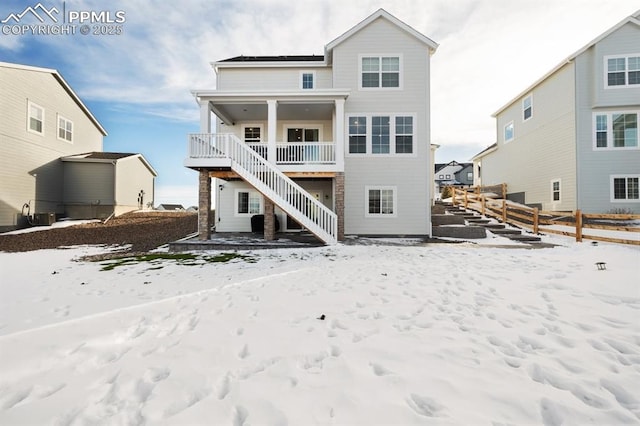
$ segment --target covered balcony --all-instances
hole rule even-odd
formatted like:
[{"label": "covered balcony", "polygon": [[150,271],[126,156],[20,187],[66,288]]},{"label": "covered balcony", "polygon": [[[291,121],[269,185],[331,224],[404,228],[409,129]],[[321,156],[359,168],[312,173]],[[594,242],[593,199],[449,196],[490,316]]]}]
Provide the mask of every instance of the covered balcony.
[{"label": "covered balcony", "polygon": [[189,134],[187,156],[183,165],[191,168],[226,169],[232,165],[228,149],[230,138],[240,140],[263,158],[284,172],[344,172],[344,103],[349,93],[345,91],[329,90],[314,90],[283,93],[234,93],[218,91],[194,92],[201,107],[201,133]]}]

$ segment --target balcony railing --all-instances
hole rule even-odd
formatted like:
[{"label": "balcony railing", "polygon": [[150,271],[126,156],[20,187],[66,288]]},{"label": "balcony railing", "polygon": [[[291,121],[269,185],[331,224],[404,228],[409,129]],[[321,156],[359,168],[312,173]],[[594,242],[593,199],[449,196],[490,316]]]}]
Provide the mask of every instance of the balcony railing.
[{"label": "balcony railing", "polygon": [[[329,165],[336,164],[336,146],[334,142],[280,142],[276,144],[276,164],[291,165]],[[226,141],[229,136],[228,134],[191,134],[189,138],[189,149],[188,156],[191,158],[226,158]],[[268,158],[268,143],[247,143],[248,146],[261,156],[266,159]]]}]

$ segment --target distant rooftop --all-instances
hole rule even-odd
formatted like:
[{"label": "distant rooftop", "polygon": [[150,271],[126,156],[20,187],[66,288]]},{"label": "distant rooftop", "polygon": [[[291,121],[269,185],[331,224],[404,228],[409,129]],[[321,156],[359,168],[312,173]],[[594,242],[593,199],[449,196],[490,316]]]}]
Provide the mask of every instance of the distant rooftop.
[{"label": "distant rooftop", "polygon": [[324,62],[324,55],[292,55],[270,56],[246,56],[242,55],[218,61],[221,62],[307,62]]}]

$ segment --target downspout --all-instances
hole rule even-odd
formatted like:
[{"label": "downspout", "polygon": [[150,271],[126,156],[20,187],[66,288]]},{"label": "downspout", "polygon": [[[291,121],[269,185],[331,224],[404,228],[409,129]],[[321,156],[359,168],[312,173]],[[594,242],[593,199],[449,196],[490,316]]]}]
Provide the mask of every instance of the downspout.
[{"label": "downspout", "polygon": [[114,216],[116,212],[117,200],[117,160],[113,160],[112,162],[113,168],[113,177],[114,175],[113,184],[113,192],[114,196],[113,203],[113,209],[112,213]]}]

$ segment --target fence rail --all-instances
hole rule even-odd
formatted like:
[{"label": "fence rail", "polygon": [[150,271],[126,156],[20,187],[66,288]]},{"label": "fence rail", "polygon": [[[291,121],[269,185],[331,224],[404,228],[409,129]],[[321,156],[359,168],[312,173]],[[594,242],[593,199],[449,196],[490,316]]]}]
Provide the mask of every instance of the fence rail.
[{"label": "fence rail", "polygon": [[640,245],[640,239],[618,238],[584,233],[585,229],[631,233],[640,233],[640,224],[628,223],[640,219],[640,215],[628,214],[593,214],[583,213],[580,209],[573,212],[564,212],[546,211],[522,205],[506,200],[506,184],[484,187],[460,188],[450,187],[453,205],[461,205],[466,209],[474,210],[485,216],[496,218],[502,222],[507,223],[529,230],[535,234],[546,233],[574,237],[578,243],[585,239],[589,240],[636,245]]}]

